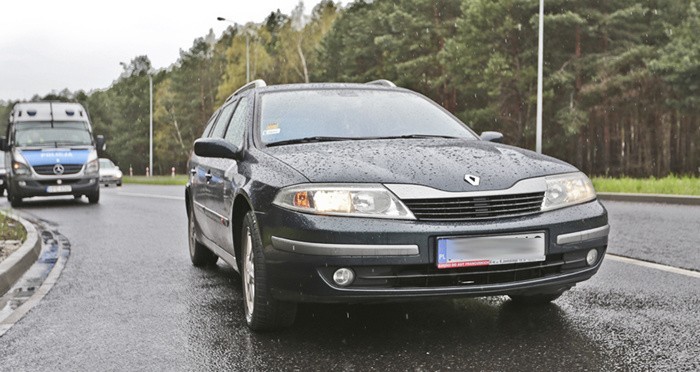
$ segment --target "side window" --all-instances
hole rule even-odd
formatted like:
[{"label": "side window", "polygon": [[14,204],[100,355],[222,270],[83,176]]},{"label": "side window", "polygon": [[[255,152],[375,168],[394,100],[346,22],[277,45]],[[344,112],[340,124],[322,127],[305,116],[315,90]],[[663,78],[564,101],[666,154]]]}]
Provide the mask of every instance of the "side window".
[{"label": "side window", "polygon": [[236,109],[232,118],[225,136],[225,139],[240,148],[242,147],[244,139],[244,135],[249,115],[249,105],[247,99],[242,99]]},{"label": "side window", "polygon": [[235,107],[235,102],[223,108],[223,109],[217,120],[215,125],[208,137],[215,138],[222,138],[225,132],[232,113]]},{"label": "side window", "polygon": [[217,117],[220,112],[218,109],[211,117],[208,122],[205,128],[203,133],[202,133],[201,137],[207,137],[211,130],[215,122]]}]

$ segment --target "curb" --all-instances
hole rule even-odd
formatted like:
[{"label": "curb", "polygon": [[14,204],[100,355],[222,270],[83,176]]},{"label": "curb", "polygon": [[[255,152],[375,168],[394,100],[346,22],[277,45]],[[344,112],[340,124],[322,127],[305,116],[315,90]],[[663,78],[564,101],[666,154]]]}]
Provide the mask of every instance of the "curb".
[{"label": "curb", "polygon": [[7,216],[20,222],[27,232],[27,238],[20,248],[0,263],[0,295],[5,294],[20,277],[32,266],[39,256],[42,242],[35,227],[30,223],[21,217],[3,212],[0,212]]},{"label": "curb", "polygon": [[700,205],[700,197],[698,196],[675,195],[653,194],[618,193],[597,193],[598,198],[602,200],[616,201],[635,202],[657,203],[689,205]]}]

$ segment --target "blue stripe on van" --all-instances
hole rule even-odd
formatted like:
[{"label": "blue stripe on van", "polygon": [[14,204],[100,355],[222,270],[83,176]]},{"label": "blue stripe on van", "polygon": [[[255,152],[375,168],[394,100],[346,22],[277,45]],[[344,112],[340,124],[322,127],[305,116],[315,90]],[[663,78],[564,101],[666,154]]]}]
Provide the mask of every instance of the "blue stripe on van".
[{"label": "blue stripe on van", "polygon": [[86,162],[90,152],[88,149],[68,150],[54,149],[43,149],[41,150],[21,150],[20,152],[31,166],[37,166],[57,164],[69,164],[82,165]]}]

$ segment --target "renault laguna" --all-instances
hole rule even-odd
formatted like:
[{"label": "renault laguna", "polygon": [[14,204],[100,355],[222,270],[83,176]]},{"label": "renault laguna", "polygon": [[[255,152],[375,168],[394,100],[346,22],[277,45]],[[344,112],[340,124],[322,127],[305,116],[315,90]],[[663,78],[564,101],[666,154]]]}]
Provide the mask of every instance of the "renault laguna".
[{"label": "renault laguna", "polygon": [[553,158],[501,143],[502,134],[486,131],[479,136],[458,119],[426,97],[382,79],[365,84],[300,84],[269,86],[258,79],[240,88],[212,115],[189,160],[190,176],[186,191],[190,258],[195,266],[213,266],[220,257],[240,273],[245,319],[251,330],[272,330],[293,324],[298,302],[347,303],[508,295],[513,302],[532,304],[552,302],[577,283],[588,279],[598,271],[606,250],[609,230],[607,212],[598,201],[590,180],[573,166]]}]

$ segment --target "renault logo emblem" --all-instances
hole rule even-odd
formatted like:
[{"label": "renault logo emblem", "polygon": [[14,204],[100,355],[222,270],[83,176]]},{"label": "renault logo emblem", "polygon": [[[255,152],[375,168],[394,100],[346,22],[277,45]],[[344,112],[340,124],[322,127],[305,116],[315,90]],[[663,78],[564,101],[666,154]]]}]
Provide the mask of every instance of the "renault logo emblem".
[{"label": "renault logo emblem", "polygon": [[465,174],[464,180],[474,186],[478,186],[480,182],[480,178],[476,176],[468,174],[466,176]]},{"label": "renault logo emblem", "polygon": [[60,164],[56,164],[53,168],[53,170],[54,174],[58,175],[62,175],[64,172],[64,166]]}]

